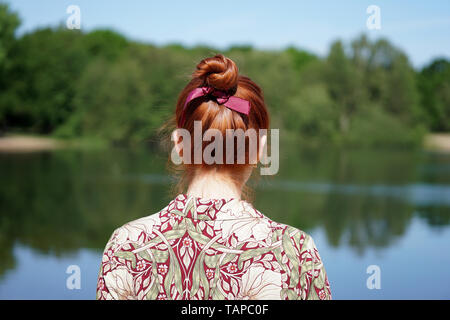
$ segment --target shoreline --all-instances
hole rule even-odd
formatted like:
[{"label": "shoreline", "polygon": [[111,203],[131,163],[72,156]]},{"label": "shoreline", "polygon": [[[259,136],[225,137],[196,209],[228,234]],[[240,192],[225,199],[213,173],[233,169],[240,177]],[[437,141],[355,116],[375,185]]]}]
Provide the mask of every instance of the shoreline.
[{"label": "shoreline", "polygon": [[425,136],[423,146],[425,150],[442,152],[446,152],[450,153],[450,133],[432,133],[434,134],[429,134]]},{"label": "shoreline", "polygon": [[[8,135],[6,136],[0,137],[0,153],[7,152],[23,152],[46,151],[54,150],[68,147],[72,147],[78,144],[68,141],[66,141],[55,138],[42,136],[22,135]],[[428,134],[424,137],[423,146],[423,150],[432,151],[450,153],[450,133],[433,133],[432,134]]]},{"label": "shoreline", "polygon": [[31,136],[23,135],[12,135],[8,136],[0,137],[0,152],[27,152],[40,151],[53,150],[61,148],[67,145],[61,141],[54,138],[48,137]]}]

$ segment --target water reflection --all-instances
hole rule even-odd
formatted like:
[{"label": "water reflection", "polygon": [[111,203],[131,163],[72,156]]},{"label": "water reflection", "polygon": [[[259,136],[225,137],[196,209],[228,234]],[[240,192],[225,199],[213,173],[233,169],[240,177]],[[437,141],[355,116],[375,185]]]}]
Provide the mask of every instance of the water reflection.
[{"label": "water reflection", "polygon": [[[450,156],[430,153],[398,151],[316,150],[300,150],[296,148],[285,148],[290,151],[281,160],[279,176],[261,178],[257,187],[255,206],[272,219],[292,225],[309,232],[320,232],[330,249],[338,251],[347,248],[360,257],[374,249],[389,248],[404,237],[415,218],[434,232],[448,230],[450,223]],[[16,256],[25,255],[28,247],[36,254],[58,259],[85,250],[92,252],[91,270],[97,271],[99,255],[111,233],[115,228],[130,220],[153,213],[164,207],[171,198],[168,191],[171,179],[165,172],[166,158],[163,154],[147,151],[109,150],[105,151],[64,151],[22,154],[0,154],[0,247],[0,287],[12,279],[11,272],[19,268]],[[447,251],[446,245],[450,240],[446,238],[441,249]]]}]

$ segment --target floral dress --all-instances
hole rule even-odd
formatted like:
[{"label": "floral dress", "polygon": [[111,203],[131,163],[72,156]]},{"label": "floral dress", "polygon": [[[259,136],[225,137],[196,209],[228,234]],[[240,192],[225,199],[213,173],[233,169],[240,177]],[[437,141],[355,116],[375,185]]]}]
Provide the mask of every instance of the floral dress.
[{"label": "floral dress", "polygon": [[323,264],[312,238],[304,232],[290,226],[271,221],[247,202],[239,199],[206,199],[180,194],[158,213],[130,222],[115,230],[107,244],[103,254],[97,285],[97,299],[256,299],[260,300],[273,299],[331,299],[330,287]]}]

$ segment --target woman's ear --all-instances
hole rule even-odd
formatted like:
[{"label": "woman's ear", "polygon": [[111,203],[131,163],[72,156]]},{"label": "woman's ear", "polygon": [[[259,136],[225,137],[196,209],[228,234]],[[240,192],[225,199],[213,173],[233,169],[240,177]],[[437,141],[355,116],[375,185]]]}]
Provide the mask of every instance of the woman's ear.
[{"label": "woman's ear", "polygon": [[178,129],[175,129],[172,133],[172,135],[171,140],[174,141],[174,148],[179,157],[182,158],[182,148],[183,150],[182,143],[182,138]]},{"label": "woman's ear", "polygon": [[264,149],[266,148],[267,140],[267,136],[268,135],[264,134],[262,136],[261,134],[260,140],[258,154],[258,161],[261,161],[262,157],[264,154]]}]

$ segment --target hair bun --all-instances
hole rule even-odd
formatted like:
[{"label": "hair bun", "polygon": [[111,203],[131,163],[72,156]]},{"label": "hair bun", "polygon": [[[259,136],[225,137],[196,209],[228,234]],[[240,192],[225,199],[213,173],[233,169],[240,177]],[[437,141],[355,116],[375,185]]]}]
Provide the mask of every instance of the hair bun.
[{"label": "hair bun", "polygon": [[197,69],[194,74],[194,76],[203,80],[205,84],[220,90],[230,90],[236,88],[238,83],[238,69],[235,63],[230,59],[218,53],[216,56],[204,59],[197,65]]}]

